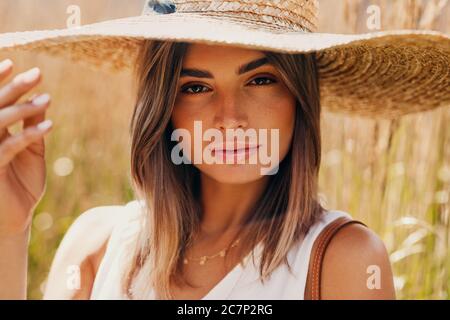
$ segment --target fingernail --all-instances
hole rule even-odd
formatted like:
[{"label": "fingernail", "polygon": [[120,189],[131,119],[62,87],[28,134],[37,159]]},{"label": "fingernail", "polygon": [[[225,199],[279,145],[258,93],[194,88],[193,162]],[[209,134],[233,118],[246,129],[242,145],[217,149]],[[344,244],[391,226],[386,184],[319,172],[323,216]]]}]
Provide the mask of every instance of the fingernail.
[{"label": "fingernail", "polygon": [[6,59],[1,62],[0,63],[0,73],[4,72],[5,71],[11,67],[13,63],[12,62],[10,59]]},{"label": "fingernail", "polygon": [[34,81],[38,78],[40,70],[36,67],[32,69],[31,69],[24,74],[22,81],[25,83],[30,83]]},{"label": "fingernail", "polygon": [[51,127],[52,125],[52,121],[49,119],[46,120],[38,124],[37,127],[38,129],[43,131]]},{"label": "fingernail", "polygon": [[17,75],[13,80],[14,83],[20,83],[18,82],[25,83],[30,83],[34,81],[38,78],[40,72],[39,68],[36,67],[29,70],[24,73]]},{"label": "fingernail", "polygon": [[41,106],[49,102],[50,98],[50,95],[48,94],[42,94],[32,100],[32,104],[36,106]]}]

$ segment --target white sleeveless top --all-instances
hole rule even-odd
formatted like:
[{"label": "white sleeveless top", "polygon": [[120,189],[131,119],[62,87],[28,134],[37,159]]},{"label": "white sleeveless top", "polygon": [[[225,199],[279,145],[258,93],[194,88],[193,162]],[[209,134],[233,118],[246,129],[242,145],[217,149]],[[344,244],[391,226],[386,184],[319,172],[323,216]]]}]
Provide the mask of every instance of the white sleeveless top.
[{"label": "white sleeveless top", "polygon": [[[239,263],[213,288],[201,300],[214,300],[229,299],[246,300],[250,299],[259,300],[303,300],[311,251],[315,240],[323,229],[330,223],[340,217],[345,216],[352,218],[349,213],[338,210],[331,210],[324,213],[309,230],[302,240],[292,247],[288,254],[288,258],[292,273],[288,269],[285,263],[281,264],[271,275],[269,279],[263,285],[259,279],[258,261],[262,250],[262,242],[254,248],[255,254],[255,265],[250,253],[243,259],[244,267]],[[124,205],[125,212],[114,227],[103,258],[99,266],[94,282],[90,299],[109,300],[125,300],[129,298],[122,292],[121,281],[125,266],[131,257],[135,238],[141,225],[139,218],[140,206],[144,205],[143,201],[134,200]],[[153,290],[147,298],[151,300],[155,299]]]}]

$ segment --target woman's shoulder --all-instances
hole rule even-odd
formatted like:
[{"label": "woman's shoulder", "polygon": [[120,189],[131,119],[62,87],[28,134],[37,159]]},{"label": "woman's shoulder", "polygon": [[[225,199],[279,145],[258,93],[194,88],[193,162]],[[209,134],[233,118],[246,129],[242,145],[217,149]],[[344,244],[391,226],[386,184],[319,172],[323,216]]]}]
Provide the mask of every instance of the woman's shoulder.
[{"label": "woman's shoulder", "polygon": [[[393,285],[393,277],[388,253],[384,243],[380,236],[368,227],[358,224],[349,224],[342,228],[334,235],[329,244],[326,251],[323,262],[323,299],[388,299],[395,298],[395,293]],[[353,219],[351,215],[347,212],[339,210],[332,210],[324,213],[323,217],[319,223],[329,223],[338,217],[345,215]]]},{"label": "woman's shoulder", "polygon": [[143,200],[131,200],[124,204],[99,206],[89,209],[79,216],[74,222],[73,227],[80,226],[78,227],[88,232],[89,230],[96,229],[100,226],[104,226],[106,235],[109,237],[114,232],[118,232],[128,228],[136,221],[139,221],[143,217],[145,205]]},{"label": "woman's shoulder", "polygon": [[[86,210],[75,219],[66,232],[57,250],[50,269],[44,298],[81,298],[85,297],[89,291],[102,256],[105,251],[108,241],[112,232],[117,225],[124,212],[124,206],[120,205],[105,205],[103,206],[97,206]],[[67,288],[62,284],[66,283],[67,272],[72,269],[81,275],[81,288],[77,288],[73,289]]]},{"label": "woman's shoulder", "polygon": [[[347,249],[352,248],[356,249],[360,246],[364,247],[368,247],[379,250],[386,249],[384,243],[378,234],[371,230],[368,226],[356,223],[346,225],[337,232],[332,239],[332,244],[335,249]],[[341,217],[346,217],[352,220],[357,220],[349,212],[335,209],[333,210],[325,210],[313,226],[319,229],[321,233],[325,228],[334,221]]]},{"label": "woman's shoulder", "polygon": [[[340,254],[360,254],[361,252],[372,253],[385,253],[386,248],[380,236],[366,225],[355,223],[346,225],[337,231],[330,242],[328,250],[333,251],[337,254],[343,256]],[[328,224],[330,224],[337,219],[344,216],[353,220],[357,220],[349,212],[341,210],[326,210],[315,224],[321,226],[320,231],[323,231]]]},{"label": "woman's shoulder", "polygon": [[125,204],[103,205],[90,208],[85,211],[76,218],[70,227],[66,234],[66,237],[80,238],[77,240],[92,243],[104,242],[109,239],[114,230],[124,225],[124,223],[130,221],[137,215],[137,211],[133,209],[134,203],[131,201]]},{"label": "woman's shoulder", "polygon": [[141,218],[145,212],[146,205],[144,200],[141,200],[135,199],[130,201],[123,205],[124,213],[124,217],[132,220],[137,218]]},{"label": "woman's shoulder", "polygon": [[95,207],[89,210],[90,211],[83,214],[86,215],[86,220],[90,220],[90,225],[88,229],[97,224],[102,224],[106,226],[108,230],[107,232],[108,240],[111,241],[119,236],[122,240],[123,239],[131,234],[137,234],[141,226],[145,211],[145,204],[143,200],[132,200],[121,205],[112,205]]},{"label": "woman's shoulder", "polygon": [[[122,243],[123,236],[128,236],[130,233],[135,234],[139,226],[135,223],[144,211],[140,209],[143,201],[133,200],[124,204],[95,206],[88,209],[83,212],[75,219],[66,232],[57,250],[50,269],[44,298],[82,298],[88,298],[90,290],[100,265],[109,246],[113,249],[115,245]],[[81,278],[80,288],[70,289],[65,286],[68,270],[73,270],[80,274]]]},{"label": "woman's shoulder", "polygon": [[344,216],[348,218],[353,219],[352,215],[346,211],[334,209],[332,210],[324,210],[315,220],[313,224],[309,227],[308,231],[307,236],[310,240],[310,241],[314,241],[326,227],[326,226],[330,224],[335,220],[339,218]]}]

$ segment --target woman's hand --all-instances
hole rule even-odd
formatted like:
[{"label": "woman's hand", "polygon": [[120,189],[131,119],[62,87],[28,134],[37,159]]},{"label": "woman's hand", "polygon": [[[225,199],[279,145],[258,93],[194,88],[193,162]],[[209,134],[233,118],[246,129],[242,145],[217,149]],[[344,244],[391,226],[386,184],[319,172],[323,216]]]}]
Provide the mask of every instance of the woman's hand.
[{"label": "woman's hand", "polygon": [[[28,92],[40,82],[41,78],[40,70],[36,67],[14,77],[12,81],[3,86],[1,84],[12,71],[13,63],[8,59],[0,63],[0,238],[4,236],[13,236],[20,235],[28,229],[31,223],[33,210],[44,193],[46,176],[44,135],[51,130],[52,124],[50,120],[45,121],[45,114],[50,102],[50,98],[48,94],[35,95],[23,103],[18,103],[19,98]],[[11,135],[7,128],[23,119],[23,130],[17,134]]]}]

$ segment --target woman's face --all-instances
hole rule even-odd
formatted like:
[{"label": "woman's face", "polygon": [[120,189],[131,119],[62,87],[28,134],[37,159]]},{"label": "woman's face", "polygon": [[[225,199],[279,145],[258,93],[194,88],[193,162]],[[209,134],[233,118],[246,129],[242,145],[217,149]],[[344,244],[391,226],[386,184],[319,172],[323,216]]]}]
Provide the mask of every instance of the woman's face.
[{"label": "woman's face", "polygon": [[[267,62],[250,64],[248,68],[241,68],[253,61],[264,58],[264,54],[259,51],[233,47],[201,44],[191,44],[183,61],[183,68],[177,88],[177,95],[171,121],[174,129],[185,129],[184,133],[189,133],[190,139],[178,139],[179,145],[189,151],[184,154],[202,173],[222,183],[247,183],[261,178],[269,168],[275,168],[287,153],[291,142],[295,118],[295,99],[282,81],[281,75],[275,67]],[[203,136],[206,130],[214,133],[213,138]],[[211,155],[216,163],[207,160],[206,155]],[[217,133],[221,133],[223,139],[219,140]],[[216,145],[221,141],[225,145]]]}]

